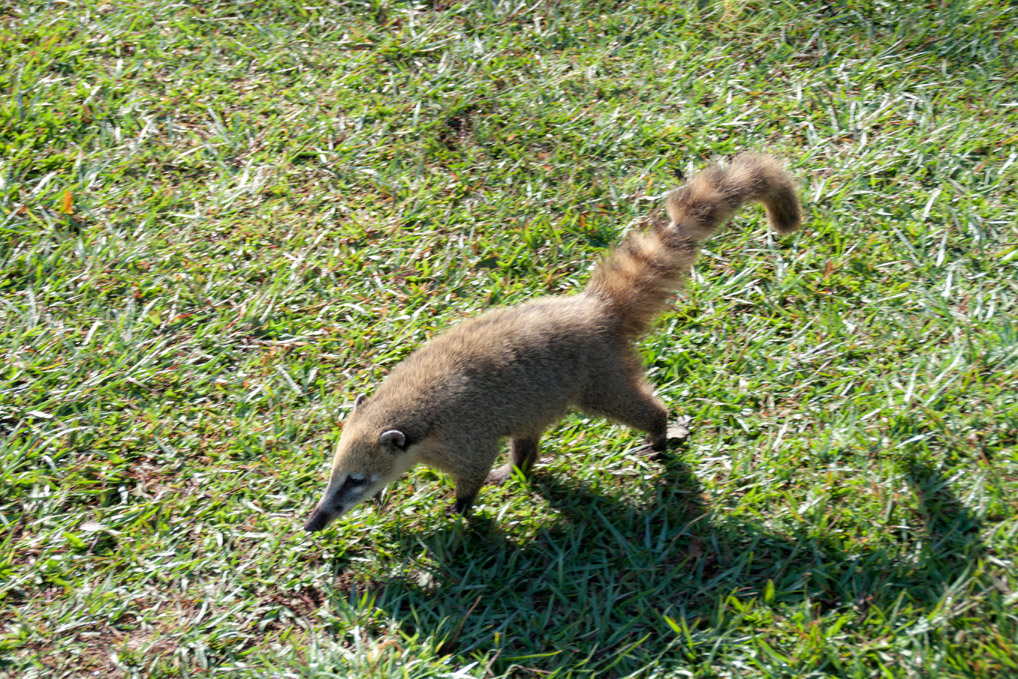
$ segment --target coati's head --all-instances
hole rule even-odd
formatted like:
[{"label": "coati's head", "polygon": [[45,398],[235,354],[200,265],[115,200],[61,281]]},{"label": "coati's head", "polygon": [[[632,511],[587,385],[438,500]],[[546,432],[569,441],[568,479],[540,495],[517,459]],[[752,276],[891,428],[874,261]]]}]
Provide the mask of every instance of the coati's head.
[{"label": "coati's head", "polygon": [[303,528],[311,533],[322,530],[332,521],[365,499],[378,495],[389,482],[393,481],[413,465],[417,455],[405,432],[398,428],[379,426],[366,410],[365,395],[356,398],[354,409],[346,422],[335,452],[330,477],[326,490]]}]

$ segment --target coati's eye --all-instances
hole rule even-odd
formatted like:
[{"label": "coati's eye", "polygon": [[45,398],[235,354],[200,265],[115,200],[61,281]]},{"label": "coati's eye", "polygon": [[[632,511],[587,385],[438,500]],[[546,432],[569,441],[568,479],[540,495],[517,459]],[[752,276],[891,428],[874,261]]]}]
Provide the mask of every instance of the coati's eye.
[{"label": "coati's eye", "polygon": [[362,489],[370,483],[370,478],[366,476],[357,474],[351,474],[347,476],[338,492],[342,495],[352,493],[356,493],[359,495],[362,491]]}]

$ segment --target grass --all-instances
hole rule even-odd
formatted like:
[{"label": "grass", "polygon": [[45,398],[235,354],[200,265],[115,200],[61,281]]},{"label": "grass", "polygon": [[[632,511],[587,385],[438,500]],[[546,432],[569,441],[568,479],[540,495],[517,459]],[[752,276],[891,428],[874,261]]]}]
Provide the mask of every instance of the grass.
[{"label": "grass", "polygon": [[[363,2],[101,3],[23,2],[0,10],[0,641],[0,673],[13,677],[125,676],[422,677],[1002,677],[1018,671],[1018,91],[1018,17],[1011,3],[988,1],[922,3],[598,2]],[[781,154],[802,183],[808,230],[790,239],[771,239],[758,209],[746,210],[707,247],[688,289],[642,346],[653,383],[678,416],[690,416],[692,435],[661,462],[633,455],[638,434],[575,413],[548,434],[534,478],[484,490],[471,520],[446,519],[449,480],[421,467],[393,487],[382,506],[365,506],[313,537],[299,529],[323,487],[331,447],[355,396],[440,329],[490,306],[579,289],[594,261],[676,183],[672,173],[748,148]]]}]

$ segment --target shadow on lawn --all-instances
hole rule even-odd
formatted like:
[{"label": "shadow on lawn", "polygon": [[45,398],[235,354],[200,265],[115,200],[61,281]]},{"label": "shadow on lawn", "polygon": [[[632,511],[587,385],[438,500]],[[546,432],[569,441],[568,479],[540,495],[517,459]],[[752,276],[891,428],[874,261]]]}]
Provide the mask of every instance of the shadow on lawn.
[{"label": "shadow on lawn", "polygon": [[[833,610],[865,620],[870,610],[913,609],[913,618],[931,609],[981,551],[978,520],[952,492],[946,479],[929,467],[915,466],[905,472],[913,497],[902,499],[917,520],[906,519],[911,528],[886,527],[881,546],[869,547],[866,541],[842,534],[823,535],[815,527],[801,533],[779,534],[754,523],[732,520],[707,508],[696,476],[676,457],[667,457],[657,484],[641,504],[594,493],[581,483],[537,473],[529,488],[556,509],[560,519],[521,545],[503,521],[481,514],[466,524],[451,523],[429,536],[403,536],[407,553],[418,551],[422,542],[440,566],[426,578],[394,578],[376,591],[375,605],[400,622],[406,631],[441,640],[440,651],[457,653],[465,660],[496,647],[500,653],[490,669],[539,675],[559,667],[606,676],[624,675],[652,663],[694,663],[697,655],[663,618],[685,619],[692,631],[716,640],[728,627],[740,628],[739,616],[751,599],[760,607],[769,583],[773,582],[775,604],[780,607],[802,607],[812,619]],[[895,543],[886,539],[887,530],[899,537]]]}]

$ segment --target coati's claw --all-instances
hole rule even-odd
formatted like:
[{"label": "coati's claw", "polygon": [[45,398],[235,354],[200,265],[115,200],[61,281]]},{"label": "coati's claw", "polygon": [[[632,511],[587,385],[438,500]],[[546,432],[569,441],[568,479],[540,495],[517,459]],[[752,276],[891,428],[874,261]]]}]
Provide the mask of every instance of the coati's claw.
[{"label": "coati's claw", "polygon": [[654,446],[651,442],[646,442],[628,451],[631,452],[629,453],[649,458],[652,460],[657,460],[663,457],[663,453],[666,452],[666,447],[656,448]]},{"label": "coati's claw", "polygon": [[675,423],[668,426],[665,436],[657,439],[648,439],[645,443],[630,451],[639,455],[643,455],[655,458],[667,450],[670,444],[686,439],[690,435],[690,431],[685,425],[692,420],[687,416],[682,416]]}]

